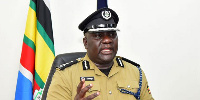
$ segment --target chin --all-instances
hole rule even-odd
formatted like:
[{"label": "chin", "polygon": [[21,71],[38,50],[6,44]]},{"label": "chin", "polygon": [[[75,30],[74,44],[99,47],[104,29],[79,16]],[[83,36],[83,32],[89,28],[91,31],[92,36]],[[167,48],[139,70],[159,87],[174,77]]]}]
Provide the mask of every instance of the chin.
[{"label": "chin", "polygon": [[103,55],[100,57],[101,59],[104,63],[108,63],[112,62],[115,56],[113,55]]}]

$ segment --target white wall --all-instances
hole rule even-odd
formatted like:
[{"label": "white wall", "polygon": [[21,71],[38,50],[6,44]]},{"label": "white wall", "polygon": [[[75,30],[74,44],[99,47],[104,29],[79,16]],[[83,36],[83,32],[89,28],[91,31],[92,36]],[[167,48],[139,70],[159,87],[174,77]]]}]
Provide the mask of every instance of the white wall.
[{"label": "white wall", "polygon": [[[118,13],[120,19],[118,27],[122,30],[119,34],[119,50],[118,55],[120,55],[130,59],[140,64],[142,68],[145,72],[153,95],[156,100],[200,100],[200,49],[200,7],[200,0],[108,0],[108,5]],[[0,75],[0,87],[1,85],[0,98],[3,100],[13,100],[15,92],[18,71],[21,52],[23,38],[28,10],[29,4],[29,0],[1,0],[0,9],[1,14],[0,17],[0,62],[1,66]],[[83,33],[77,29],[78,24],[91,13],[96,10],[96,0],[51,0],[51,6],[53,26],[56,55],[62,53],[78,51],[85,51],[82,42]]]}]

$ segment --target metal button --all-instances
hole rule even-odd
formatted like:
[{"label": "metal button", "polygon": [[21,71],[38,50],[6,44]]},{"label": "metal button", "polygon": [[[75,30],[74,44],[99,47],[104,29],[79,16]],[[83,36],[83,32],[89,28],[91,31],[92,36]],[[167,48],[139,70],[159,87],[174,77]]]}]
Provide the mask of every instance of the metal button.
[{"label": "metal button", "polygon": [[109,94],[112,94],[111,90],[110,92],[109,90]]},{"label": "metal button", "polygon": [[129,88],[130,88],[130,85],[126,86]]}]

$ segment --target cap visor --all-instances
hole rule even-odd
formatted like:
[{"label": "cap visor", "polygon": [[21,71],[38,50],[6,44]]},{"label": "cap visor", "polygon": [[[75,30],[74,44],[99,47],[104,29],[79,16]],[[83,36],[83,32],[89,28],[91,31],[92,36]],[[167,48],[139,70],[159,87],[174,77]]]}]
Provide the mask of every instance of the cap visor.
[{"label": "cap visor", "polygon": [[117,28],[97,28],[95,29],[89,29],[88,32],[101,32],[114,31],[121,31]]}]

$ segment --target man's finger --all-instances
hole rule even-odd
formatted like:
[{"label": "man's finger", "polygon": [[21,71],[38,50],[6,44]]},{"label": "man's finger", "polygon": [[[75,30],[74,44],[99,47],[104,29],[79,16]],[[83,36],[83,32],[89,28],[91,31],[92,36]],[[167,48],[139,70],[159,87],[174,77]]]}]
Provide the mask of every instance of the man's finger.
[{"label": "man's finger", "polygon": [[77,94],[79,94],[82,88],[83,89],[85,86],[85,80],[83,78],[77,87]]},{"label": "man's finger", "polygon": [[84,97],[87,91],[91,88],[92,88],[92,84],[90,84],[88,85],[82,89],[79,93],[79,97]]},{"label": "man's finger", "polygon": [[95,98],[101,94],[98,92],[95,93],[90,95],[83,99],[84,100],[91,100]]}]

